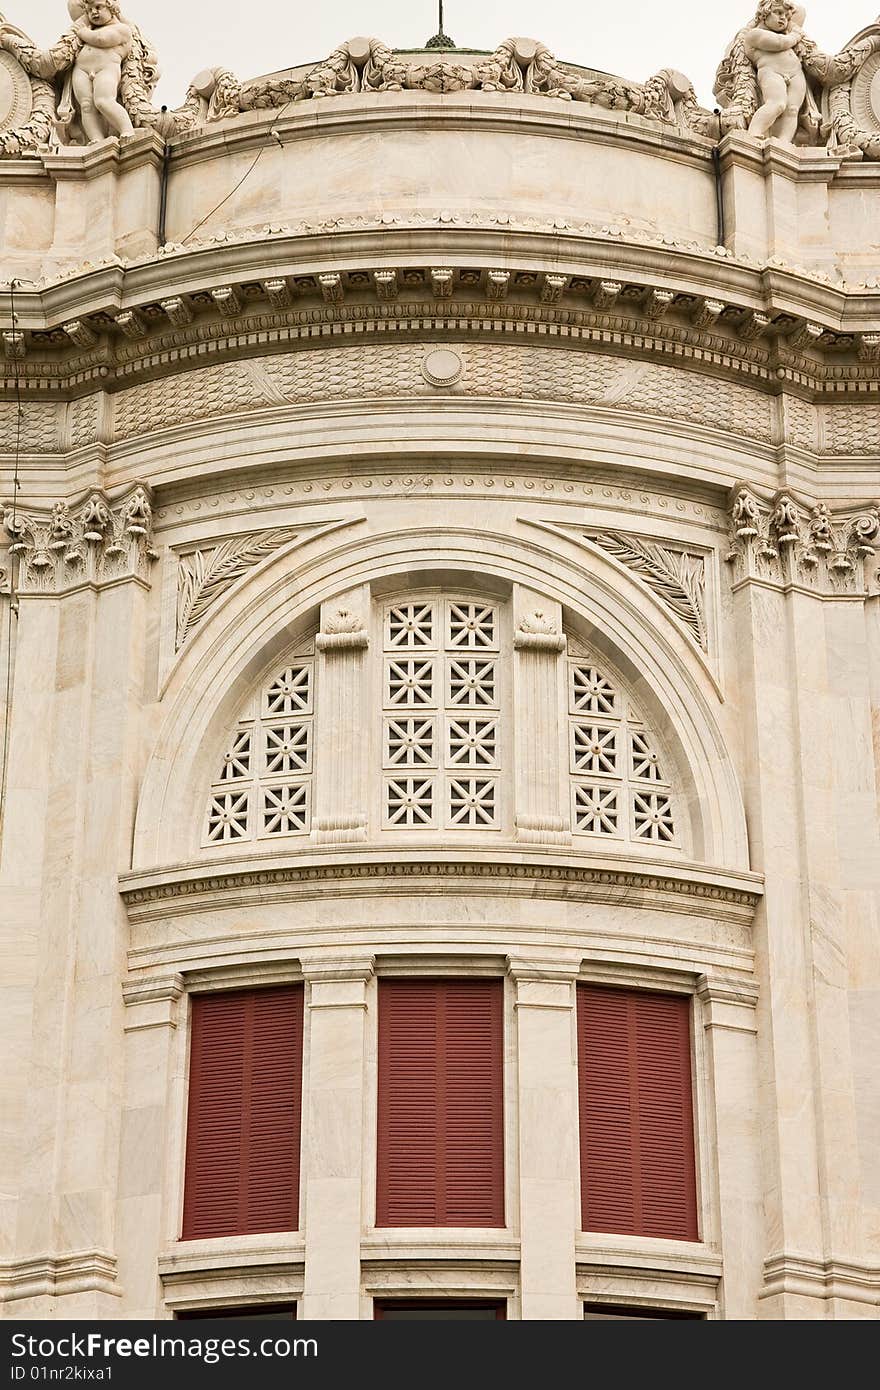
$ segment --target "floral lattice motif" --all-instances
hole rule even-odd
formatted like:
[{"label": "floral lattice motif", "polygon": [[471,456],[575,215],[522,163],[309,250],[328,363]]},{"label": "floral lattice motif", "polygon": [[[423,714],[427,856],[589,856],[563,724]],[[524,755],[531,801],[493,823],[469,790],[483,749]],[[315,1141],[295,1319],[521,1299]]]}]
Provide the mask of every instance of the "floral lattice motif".
[{"label": "floral lattice motif", "polygon": [[492,660],[458,660],[454,659],[449,661],[449,703],[453,706],[492,706],[496,704],[496,663]]},{"label": "floral lattice motif", "polygon": [[612,776],[618,776],[618,731],[612,727],[575,723],[571,725],[571,749],[572,771]]},{"label": "floral lattice motif", "polygon": [[490,649],[496,647],[496,611],[494,607],[471,603],[449,603],[449,632],[448,643],[451,648]]},{"label": "floral lattice motif", "polygon": [[454,826],[481,827],[491,827],[496,824],[497,804],[497,783],[493,780],[474,778],[450,779],[449,788],[449,812],[450,824]]},{"label": "floral lattice motif", "polygon": [[435,702],[435,664],[433,660],[409,659],[401,659],[388,661],[386,674],[387,694],[387,703],[391,706],[432,706]]},{"label": "floral lattice motif", "polygon": [[203,843],[205,847],[241,841],[309,833],[311,826],[311,786],[313,767],[313,729],[314,663],[309,659],[291,661],[265,684],[258,697],[250,700],[231,739],[218,776],[210,794]]},{"label": "floral lattice motif", "polygon": [[411,718],[385,720],[385,765],[395,767],[434,766],[436,754],[435,749],[436,742],[435,725],[433,719]]},{"label": "floral lattice motif", "polygon": [[238,792],[215,794],[210,798],[207,822],[207,838],[210,843],[224,843],[247,838],[249,833],[250,794],[248,789]]},{"label": "floral lattice motif", "polygon": [[309,788],[305,783],[285,786],[267,787],[263,789],[262,816],[262,829],[264,834],[271,836],[299,833],[308,830],[309,798]]},{"label": "floral lattice motif", "polygon": [[252,736],[250,728],[236,731],[229,749],[224,757],[219,781],[224,782],[237,781],[249,777],[251,773],[252,745]]},{"label": "floral lattice motif", "polygon": [[310,711],[312,707],[312,669],[310,665],[300,665],[290,667],[279,675],[270,685],[265,693],[264,712],[271,716],[285,716],[296,713]]},{"label": "floral lattice motif", "polygon": [[495,772],[500,769],[501,733],[498,710],[501,672],[498,656],[499,608],[490,603],[438,596],[390,603],[384,612],[384,673],[382,743],[383,769],[402,774],[384,778],[382,821],[385,830],[496,828],[500,825],[500,784],[494,776],[470,777],[467,772]]},{"label": "floral lattice motif", "polygon": [[631,773],[634,778],[650,781],[666,781],[661,772],[659,756],[653,745],[653,741],[647,733],[634,729],[631,733]]},{"label": "floral lattice motif", "polygon": [[434,644],[435,620],[434,606],[429,603],[412,603],[391,607],[386,613],[386,647],[390,649],[413,648],[431,648]]},{"label": "floral lattice motif", "polygon": [[658,742],[648,730],[624,690],[581,653],[569,662],[569,733],[572,810],[572,829],[575,834],[612,837],[642,844],[676,845],[676,828],[673,793],[666,776]]},{"label": "floral lattice motif", "polygon": [[633,800],[634,835],[638,839],[668,844],[676,838],[671,798],[663,793],[634,793]]},{"label": "floral lattice motif", "polygon": [[268,728],[265,731],[265,772],[274,776],[311,770],[311,725],[298,723]]},{"label": "floral lattice motif", "polygon": [[574,813],[575,829],[582,833],[598,835],[619,835],[619,794],[618,789],[579,784],[574,787]]},{"label": "floral lattice motif", "polygon": [[593,667],[574,665],[571,669],[571,707],[574,712],[604,715],[617,715],[619,711],[619,697],[615,688],[605,676]]},{"label": "floral lattice motif", "polygon": [[448,760],[455,767],[496,767],[498,755],[498,723],[496,719],[460,718],[450,720],[448,732]]},{"label": "floral lattice motif", "polygon": [[433,825],[435,792],[433,779],[412,777],[388,780],[385,785],[385,822],[388,826],[427,827]]}]

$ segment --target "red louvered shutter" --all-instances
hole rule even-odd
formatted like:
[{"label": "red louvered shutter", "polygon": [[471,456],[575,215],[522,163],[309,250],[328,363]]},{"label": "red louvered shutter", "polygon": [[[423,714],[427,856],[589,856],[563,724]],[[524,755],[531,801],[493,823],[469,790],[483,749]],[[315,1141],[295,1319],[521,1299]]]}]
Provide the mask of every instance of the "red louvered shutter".
[{"label": "red louvered shutter", "polygon": [[377,1216],[378,1226],[445,1226],[498,1228],[504,1226],[503,1156],[503,982],[499,980],[380,980],[379,999],[379,1068]]},{"label": "red louvered shutter", "polygon": [[582,1228],[587,1231],[694,1240],[698,1237],[690,1044],[690,1002],[688,998],[600,987],[578,986],[578,1045],[582,1208]]},{"label": "red louvered shutter", "polygon": [[183,1239],[193,1239],[298,1229],[302,1088],[303,986],[195,995],[193,1000]]}]

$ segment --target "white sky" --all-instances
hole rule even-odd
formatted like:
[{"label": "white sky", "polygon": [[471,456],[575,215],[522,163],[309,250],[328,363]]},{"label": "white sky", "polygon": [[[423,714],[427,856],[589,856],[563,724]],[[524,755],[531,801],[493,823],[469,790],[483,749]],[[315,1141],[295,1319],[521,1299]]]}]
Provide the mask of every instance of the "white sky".
[{"label": "white sky", "polygon": [[[123,7],[158,48],[164,75],[156,99],[173,107],[181,101],[190,78],[206,67],[225,66],[244,79],[324,57],[343,40],[361,34],[375,35],[393,47],[421,47],[437,28],[437,0],[316,0],[308,6],[277,0],[124,0]],[[567,0],[445,0],[445,30],[459,46],[490,50],[510,35],[525,35],[545,41],[558,57],[640,81],[666,66],[677,68],[691,78],[703,103],[710,105],[714,73],[729,40],[754,14],[753,0]],[[836,51],[874,19],[877,0],[814,0],[808,7],[806,30],[826,51]],[[65,0],[0,0],[6,19],[29,33],[42,47],[52,42],[69,25]]]}]

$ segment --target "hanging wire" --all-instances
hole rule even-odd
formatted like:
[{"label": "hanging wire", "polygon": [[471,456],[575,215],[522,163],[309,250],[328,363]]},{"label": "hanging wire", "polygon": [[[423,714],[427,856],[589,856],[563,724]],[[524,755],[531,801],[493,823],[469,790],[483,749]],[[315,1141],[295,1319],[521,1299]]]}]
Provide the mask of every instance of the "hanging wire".
[{"label": "hanging wire", "polygon": [[268,146],[268,139],[273,138],[283,149],[283,142],[277,132],[276,127],[279,121],[292,103],[292,97],[278,111],[271,124],[266,134],[266,143],[262,145],[252,163],[236,184],[225,197],[210,210],[182,241],[181,245],[185,246],[192,238],[239,190],[254,171],[259,163]]},{"label": "hanging wire", "polygon": [[[9,601],[7,610],[5,639],[6,653],[4,691],[4,721],[2,751],[0,766],[0,853],[2,853],[2,840],[7,794],[13,675],[13,620],[17,620],[19,608],[17,588],[16,558],[10,548],[9,565]],[[14,541],[17,531],[17,517],[23,412],[21,382],[15,341],[13,343],[13,374],[16,415],[10,534]],[[12,334],[16,336],[18,329],[18,318],[15,301],[15,288],[19,282],[13,278],[9,288]]]}]

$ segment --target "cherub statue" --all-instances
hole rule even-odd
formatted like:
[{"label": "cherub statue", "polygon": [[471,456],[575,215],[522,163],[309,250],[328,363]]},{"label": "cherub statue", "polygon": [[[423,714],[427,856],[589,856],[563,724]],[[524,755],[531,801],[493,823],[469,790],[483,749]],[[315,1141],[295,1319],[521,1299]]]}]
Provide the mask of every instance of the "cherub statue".
[{"label": "cherub statue", "polygon": [[122,80],[122,62],[131,55],[133,47],[133,28],[121,18],[119,0],[94,0],[90,3],[70,0],[69,11],[74,21],[74,32],[83,44],[75,59],[71,74],[71,85],[82,127],[88,141],[98,141],[110,134],[123,135],[132,134],[134,128],[129,114],[118,99]]},{"label": "cherub statue", "polygon": [[135,128],[157,124],[160,114],[152,110],[152,93],[159,75],[156,53],[135,25],[121,14],[120,0],[68,0],[68,10],[73,24],[49,50],[39,50],[20,31],[0,23],[0,47],[9,50],[29,75],[55,83],[57,102],[56,127],[64,143],[90,143],[112,135],[130,135]]},{"label": "cherub statue", "polygon": [[758,138],[776,137],[790,143],[818,144],[822,133],[819,103],[823,89],[850,80],[878,45],[874,36],[854,43],[834,56],[823,54],[803,30],[806,10],[794,0],[760,0],[753,21],[736,35],[725,55],[716,78],[715,95],[720,105],[723,128],[744,130]]},{"label": "cherub statue", "polygon": [[808,95],[807,80],[801,60],[795,50],[801,38],[805,10],[787,0],[762,0],[756,14],[754,27],[743,31],[740,37],[746,56],[755,66],[759,91],[763,102],[750,121],[749,133],[759,138],[775,135],[792,143],[797,133],[801,112]]}]

